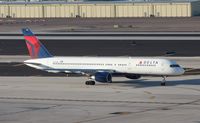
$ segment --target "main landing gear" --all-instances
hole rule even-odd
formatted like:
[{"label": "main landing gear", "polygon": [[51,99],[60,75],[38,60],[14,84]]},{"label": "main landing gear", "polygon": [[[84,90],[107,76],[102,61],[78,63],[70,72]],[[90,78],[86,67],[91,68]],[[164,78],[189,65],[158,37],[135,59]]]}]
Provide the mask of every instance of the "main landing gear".
[{"label": "main landing gear", "polygon": [[166,76],[162,76],[163,79],[161,83],[161,86],[165,86],[166,84]]},{"label": "main landing gear", "polygon": [[94,76],[89,76],[89,80],[84,83],[87,85],[95,85]]},{"label": "main landing gear", "polygon": [[95,85],[95,81],[91,80],[87,81],[84,83],[87,85]]}]

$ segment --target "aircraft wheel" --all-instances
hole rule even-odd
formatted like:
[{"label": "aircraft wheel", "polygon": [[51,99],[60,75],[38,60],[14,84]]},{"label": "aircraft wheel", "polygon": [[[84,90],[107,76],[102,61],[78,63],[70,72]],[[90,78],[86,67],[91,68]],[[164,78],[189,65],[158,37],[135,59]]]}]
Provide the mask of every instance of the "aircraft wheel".
[{"label": "aircraft wheel", "polygon": [[161,81],[161,86],[165,86],[166,84],[166,76],[162,76],[163,78],[162,83]]},{"label": "aircraft wheel", "polygon": [[85,84],[88,85],[89,85],[89,81],[86,81]]},{"label": "aircraft wheel", "polygon": [[161,86],[165,86],[167,84],[165,83],[161,83]]},{"label": "aircraft wheel", "polygon": [[86,81],[85,84],[88,85],[95,85],[95,81]]},{"label": "aircraft wheel", "polygon": [[95,85],[95,81],[90,81],[90,85]]}]

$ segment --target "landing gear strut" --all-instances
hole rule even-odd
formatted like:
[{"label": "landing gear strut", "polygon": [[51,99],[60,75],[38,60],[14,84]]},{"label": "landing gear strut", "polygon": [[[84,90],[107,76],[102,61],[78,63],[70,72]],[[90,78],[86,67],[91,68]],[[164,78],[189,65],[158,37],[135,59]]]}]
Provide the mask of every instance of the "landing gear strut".
[{"label": "landing gear strut", "polygon": [[163,79],[161,83],[161,86],[165,86],[166,84],[166,76],[162,76]]}]

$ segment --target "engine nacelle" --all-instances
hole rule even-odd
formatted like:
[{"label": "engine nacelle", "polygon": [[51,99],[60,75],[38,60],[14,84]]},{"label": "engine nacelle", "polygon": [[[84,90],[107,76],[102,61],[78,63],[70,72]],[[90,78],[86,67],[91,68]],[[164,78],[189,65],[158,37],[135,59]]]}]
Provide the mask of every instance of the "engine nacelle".
[{"label": "engine nacelle", "polygon": [[101,82],[112,82],[112,75],[108,72],[99,72],[95,73],[95,77],[94,75],[96,81]]},{"label": "engine nacelle", "polygon": [[141,78],[141,75],[137,74],[126,74],[125,77],[131,79],[137,79]]}]

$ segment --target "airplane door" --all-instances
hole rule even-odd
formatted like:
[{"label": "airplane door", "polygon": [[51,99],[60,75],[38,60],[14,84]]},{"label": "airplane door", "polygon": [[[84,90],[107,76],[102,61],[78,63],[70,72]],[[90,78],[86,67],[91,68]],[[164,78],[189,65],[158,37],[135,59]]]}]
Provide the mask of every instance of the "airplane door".
[{"label": "airplane door", "polygon": [[137,61],[133,61],[135,60],[130,57],[129,58],[128,64],[127,68],[128,72],[133,73],[131,72],[135,71],[136,67],[135,65],[136,63],[135,62]]},{"label": "airplane door", "polygon": [[163,61],[161,64],[162,69],[161,67],[161,70],[164,71],[165,69]]},{"label": "airplane door", "polygon": [[128,65],[128,69],[130,72],[131,68],[131,63],[129,61]]},{"label": "airplane door", "polygon": [[132,62],[130,62],[128,63],[128,67],[127,67],[129,72],[135,71],[134,70],[135,68],[133,67],[135,67]]}]

